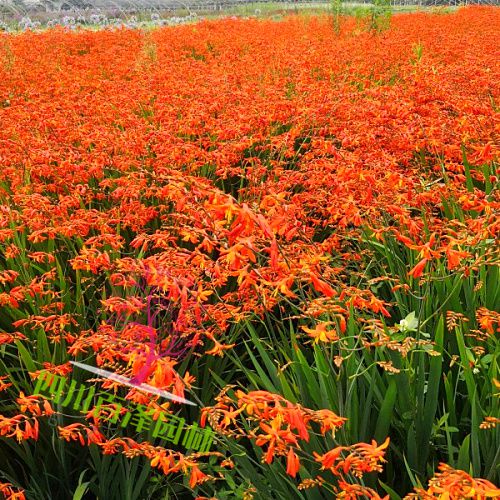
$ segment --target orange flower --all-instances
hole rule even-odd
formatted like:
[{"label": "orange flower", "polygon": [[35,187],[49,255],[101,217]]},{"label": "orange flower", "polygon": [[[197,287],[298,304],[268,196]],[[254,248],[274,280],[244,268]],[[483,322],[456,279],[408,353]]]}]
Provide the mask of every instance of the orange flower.
[{"label": "orange flower", "polygon": [[302,330],[306,332],[313,339],[313,343],[316,344],[320,342],[333,342],[339,339],[337,332],[334,330],[327,330],[327,327],[333,323],[329,322],[324,322],[322,323],[318,323],[314,329],[312,329],[302,326]]},{"label": "orange flower", "polygon": [[500,313],[493,311],[489,310],[485,307],[481,307],[476,311],[476,315],[480,328],[486,331],[489,335],[493,335],[495,331],[500,332]]},{"label": "orange flower", "polygon": [[325,409],[320,410],[315,410],[313,419],[321,424],[321,433],[324,434],[330,430],[334,434],[337,429],[344,425],[347,420],[346,418],[336,415],[333,411]]},{"label": "orange flower", "polygon": [[286,471],[290,476],[295,478],[298,471],[299,471],[300,467],[300,462],[298,457],[293,450],[293,448],[289,448],[289,451],[287,457],[287,466]]},{"label": "orange flower", "polygon": [[12,383],[4,382],[4,380],[8,379],[8,376],[6,375],[4,376],[0,376],[0,392],[4,391],[9,387],[13,384]]},{"label": "orange flower", "polygon": [[[360,443],[347,447],[338,447],[322,455],[314,454],[316,461],[322,464],[322,468],[330,470],[334,474],[339,476],[350,473],[360,478],[364,473],[376,471],[379,472],[382,470],[381,464],[384,460],[385,450],[389,444],[389,438],[387,438],[384,443],[378,446],[374,440],[371,444],[364,443]],[[343,451],[347,453],[346,458],[342,458]]]},{"label": "orange flower", "polygon": [[198,466],[194,465],[191,468],[189,483],[190,488],[194,488],[196,485],[205,481],[208,479],[208,476],[200,470]]},{"label": "orange flower", "polygon": [[429,487],[427,490],[417,489],[415,494],[408,495],[405,499],[420,498],[430,499],[437,498],[443,500],[451,500],[465,498],[470,498],[485,499],[489,498],[496,499],[500,498],[500,489],[487,480],[481,479],[474,479],[464,471],[460,470],[456,470],[447,464],[441,463],[438,468],[440,472],[436,473],[434,477],[429,480]]},{"label": "orange flower", "polygon": [[257,446],[261,446],[265,443],[268,442],[273,444],[278,442],[279,443],[284,442],[294,444],[298,444],[296,436],[287,428],[283,429],[282,426],[283,424],[282,419],[279,415],[271,421],[270,425],[263,423],[260,424],[261,429],[267,434],[260,435],[256,442]]},{"label": "orange flower", "polygon": [[411,271],[410,270],[408,274],[414,278],[418,278],[422,276],[424,269],[428,261],[428,258],[423,258]]},{"label": "orange flower", "polygon": [[224,355],[224,351],[227,350],[231,349],[237,344],[222,344],[215,339],[211,338],[215,345],[210,350],[206,351],[205,352],[206,355],[213,355],[222,357]]},{"label": "orange flower", "polygon": [[330,297],[337,295],[337,293],[329,284],[322,280],[317,277],[314,273],[310,273],[309,277],[316,291],[323,293],[325,296]]},{"label": "orange flower", "polygon": [[315,452],[313,452],[315,458],[317,462],[321,463],[323,469],[332,469],[335,463],[339,459],[341,452],[349,448],[343,447],[337,447],[321,455],[320,455]]},{"label": "orange flower", "polygon": [[446,247],[445,253],[448,261],[447,268],[450,270],[454,269],[459,266],[461,260],[465,258],[470,257],[471,254],[468,252],[451,249],[450,245]]},{"label": "orange flower", "polygon": [[22,490],[15,488],[9,483],[0,483],[0,493],[2,493],[5,500],[25,500],[24,490]]}]

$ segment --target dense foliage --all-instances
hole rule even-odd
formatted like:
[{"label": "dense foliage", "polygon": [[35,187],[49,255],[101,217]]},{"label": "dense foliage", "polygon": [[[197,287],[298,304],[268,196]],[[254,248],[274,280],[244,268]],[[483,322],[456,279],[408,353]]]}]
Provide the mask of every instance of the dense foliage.
[{"label": "dense foliage", "polygon": [[[416,13],[394,16],[388,30],[367,30],[363,20],[320,18],[291,17],[279,22],[230,19],[155,30],[69,31],[61,29],[0,35],[0,488],[7,498],[49,499],[238,498],[246,499],[399,498],[498,498],[500,432],[498,359],[500,330],[498,153],[500,68],[496,43],[500,25],[499,10],[472,6],[446,15]],[[213,427],[218,437],[210,453],[195,453],[110,421],[110,404],[84,414],[32,393],[42,369],[101,388],[149,408],[153,417],[169,413]],[[73,359],[131,377],[199,402],[196,409],[89,375],[68,363]]]}]

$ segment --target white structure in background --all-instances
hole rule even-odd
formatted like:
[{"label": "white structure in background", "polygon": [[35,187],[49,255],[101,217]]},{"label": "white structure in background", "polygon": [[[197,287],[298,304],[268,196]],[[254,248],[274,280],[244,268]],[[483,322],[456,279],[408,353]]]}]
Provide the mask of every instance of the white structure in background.
[{"label": "white structure in background", "polygon": [[10,7],[12,10],[29,12],[32,11],[60,12],[61,10],[80,9],[87,8],[94,9],[95,7],[110,6],[116,5],[114,2],[105,0],[95,2],[95,0],[16,0],[0,0],[0,6]]},{"label": "white structure in background", "polygon": [[[77,11],[85,10],[96,11],[104,13],[111,10],[116,10],[124,12],[131,11],[138,12],[151,9],[164,10],[172,10],[176,8],[184,8],[190,11],[209,10],[211,7],[220,10],[237,5],[260,3],[265,3],[269,1],[291,5],[311,3],[323,3],[328,4],[330,0],[0,0],[0,7],[15,12],[46,11],[46,12]],[[391,6],[405,5],[426,6],[442,6],[449,5],[454,6],[467,4],[500,5],[500,0],[388,0]],[[346,4],[373,4],[375,0],[342,0]]]},{"label": "white structure in background", "polygon": [[43,6],[43,0],[23,0],[23,4],[28,10],[30,9],[34,9],[39,8]]}]

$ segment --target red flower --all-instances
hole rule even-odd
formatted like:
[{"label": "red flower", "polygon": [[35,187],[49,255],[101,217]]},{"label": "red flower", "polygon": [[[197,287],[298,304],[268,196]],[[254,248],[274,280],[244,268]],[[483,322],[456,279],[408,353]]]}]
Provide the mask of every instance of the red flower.
[{"label": "red flower", "polygon": [[423,258],[408,274],[414,278],[418,278],[422,276],[425,267],[428,261],[428,259],[427,258]]},{"label": "red flower", "polygon": [[293,450],[293,448],[290,448],[287,457],[287,467],[286,471],[290,476],[295,477],[300,468],[300,462],[298,457]]}]

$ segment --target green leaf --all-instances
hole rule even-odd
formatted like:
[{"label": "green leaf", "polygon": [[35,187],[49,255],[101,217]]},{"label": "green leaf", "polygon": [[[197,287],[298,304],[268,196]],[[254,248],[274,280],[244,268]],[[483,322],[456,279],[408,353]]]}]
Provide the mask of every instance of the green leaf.
[{"label": "green leaf", "polygon": [[469,433],[465,438],[459,450],[457,463],[456,468],[461,470],[468,471],[470,467],[470,441],[471,437]]},{"label": "green leaf", "polygon": [[83,482],[81,482],[86,472],[86,470],[80,474],[78,487],[76,488],[73,495],[72,500],[81,500],[87,491],[89,487],[90,482],[81,483]]},{"label": "green leaf", "polygon": [[394,490],[384,483],[383,482],[379,480],[380,487],[381,486],[384,490],[384,491],[390,495],[390,499],[393,500],[402,500],[402,497],[397,494]]},{"label": "green leaf", "polygon": [[24,364],[28,371],[32,372],[37,370],[36,366],[31,355],[22,343],[21,341],[17,340],[16,341],[16,346],[17,346],[20,358]]},{"label": "green leaf", "polygon": [[418,442],[421,443],[420,458],[420,471],[425,474],[425,468],[429,458],[429,444],[432,433],[433,426],[436,415],[440,385],[442,374],[442,360],[444,329],[444,318],[441,316],[437,325],[435,335],[436,350],[440,355],[430,357],[430,368],[425,399],[424,409],[422,417],[420,429],[421,433],[418,437]]},{"label": "green leaf", "polygon": [[377,421],[375,433],[375,439],[379,444],[386,438],[393,418],[393,412],[397,394],[397,386],[395,378],[391,376],[389,383],[380,411]]}]

